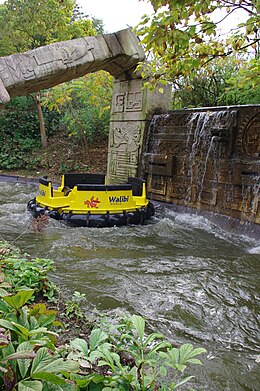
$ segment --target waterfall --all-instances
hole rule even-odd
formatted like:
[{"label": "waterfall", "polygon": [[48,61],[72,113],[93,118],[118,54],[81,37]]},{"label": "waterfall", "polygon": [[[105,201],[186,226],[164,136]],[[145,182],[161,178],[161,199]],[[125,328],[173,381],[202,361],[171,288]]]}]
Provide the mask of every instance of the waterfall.
[{"label": "waterfall", "polygon": [[225,215],[246,221],[260,224],[259,203],[259,151],[258,147],[260,138],[260,105],[241,106],[189,109],[170,111],[164,114],[155,114],[144,138],[143,149],[141,156],[142,170],[143,177],[147,180],[149,196],[155,200],[199,210],[203,212],[208,212]]},{"label": "waterfall", "polygon": [[[221,111],[208,111],[196,112],[191,114],[188,123],[188,128],[186,145],[187,163],[187,175],[189,179],[189,186],[187,190],[187,197],[186,199],[189,203],[194,195],[199,205],[202,200],[205,181],[207,181],[212,186],[217,183],[218,161],[222,156],[229,133],[232,123],[235,111],[219,110]],[[207,169],[211,170],[211,174],[207,177]],[[196,195],[193,193],[196,187]]]}]

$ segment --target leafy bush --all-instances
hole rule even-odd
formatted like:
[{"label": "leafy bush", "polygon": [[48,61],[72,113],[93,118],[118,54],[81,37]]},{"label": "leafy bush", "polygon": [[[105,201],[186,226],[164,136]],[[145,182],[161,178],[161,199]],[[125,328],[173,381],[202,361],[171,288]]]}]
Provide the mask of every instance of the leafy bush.
[{"label": "leafy bush", "polygon": [[74,361],[68,359],[64,361],[54,344],[57,334],[50,330],[54,326],[60,325],[55,321],[55,311],[48,311],[44,305],[36,305],[30,308],[25,305],[33,294],[33,290],[23,290],[11,296],[6,296],[0,299],[0,308],[4,319],[0,319],[0,382],[1,389],[22,391],[29,390],[39,391],[44,389],[48,390],[51,384],[55,385],[54,390],[58,390],[63,385],[65,390],[67,386],[66,375],[70,377],[70,373],[78,370],[78,364]]},{"label": "leafy bush", "polygon": [[0,241],[0,248],[8,250],[1,255],[0,256],[0,268],[3,264],[4,270],[5,280],[17,290],[26,287],[34,290],[34,296],[42,295],[48,298],[49,300],[54,298],[57,291],[57,289],[50,279],[48,273],[54,270],[53,261],[46,259],[35,258],[37,259],[31,259],[25,255],[22,256],[18,250],[12,251],[7,247],[7,249]]},{"label": "leafy bush", "polygon": [[[39,163],[39,158],[37,157],[32,159],[31,154],[27,153],[41,146],[41,141],[38,116],[35,104],[31,97],[18,97],[12,99],[10,103],[5,106],[5,109],[0,112],[0,141],[1,145],[0,156],[0,169],[12,169],[37,167]],[[45,125],[48,130],[48,134],[51,135],[57,131],[59,123],[59,115],[45,108],[43,113],[44,115]]]},{"label": "leafy bush", "polygon": [[145,321],[141,316],[133,315],[129,320],[129,318],[117,324],[113,324],[113,329],[109,326],[109,331],[105,332],[102,328],[92,330],[88,341],[78,338],[72,341],[70,345],[70,351],[68,358],[78,362],[81,370],[81,376],[73,375],[73,377],[80,389],[87,389],[104,390],[108,391],[113,390],[140,390],[144,391],[153,390],[175,390],[192,379],[194,376],[182,376],[189,364],[202,364],[197,356],[206,352],[203,348],[193,349],[192,344],[185,344],[178,348],[173,347],[162,335],[157,333],[145,335]]},{"label": "leafy bush", "polygon": [[107,136],[109,131],[109,112],[104,111],[100,116],[100,110],[96,107],[90,106],[88,107],[83,107],[78,109],[71,107],[64,115],[61,120],[62,125],[67,129],[69,135],[77,139],[81,144],[86,151],[88,144],[92,143]]},{"label": "leafy bush", "polygon": [[258,103],[260,98],[260,89],[258,81],[259,75],[259,60],[247,60],[234,57],[228,58],[218,58],[208,64],[205,68],[198,71],[196,76],[190,77],[182,77],[174,81],[173,107],[176,109],[186,107],[205,107],[227,105],[252,104]]},{"label": "leafy bush", "polygon": [[103,70],[99,72],[85,75],[85,76],[57,86],[46,92],[43,104],[51,111],[56,111],[62,116],[61,123],[71,137],[75,137],[85,151],[89,145],[88,144],[108,136],[109,129],[110,107],[111,107],[113,86],[113,77]]}]

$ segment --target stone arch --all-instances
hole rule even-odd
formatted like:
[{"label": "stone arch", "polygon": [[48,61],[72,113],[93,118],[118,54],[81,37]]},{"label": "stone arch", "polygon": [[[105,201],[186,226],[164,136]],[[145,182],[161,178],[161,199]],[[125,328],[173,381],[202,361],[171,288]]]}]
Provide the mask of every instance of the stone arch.
[{"label": "stone arch", "polygon": [[[134,72],[137,64],[145,59],[145,54],[132,28],[128,28],[119,32],[91,37],[86,37],[52,44],[29,51],[0,58],[0,105],[8,102],[14,96],[24,95],[68,81],[99,70],[104,70],[110,73],[115,79],[110,126],[108,166],[108,181],[113,182],[124,182],[128,176],[135,176],[138,172],[139,161],[141,155],[143,136],[153,113],[169,109],[170,103],[170,88],[164,96],[156,91],[152,93],[143,89],[143,79]],[[120,135],[121,139],[120,143],[114,141]]]}]

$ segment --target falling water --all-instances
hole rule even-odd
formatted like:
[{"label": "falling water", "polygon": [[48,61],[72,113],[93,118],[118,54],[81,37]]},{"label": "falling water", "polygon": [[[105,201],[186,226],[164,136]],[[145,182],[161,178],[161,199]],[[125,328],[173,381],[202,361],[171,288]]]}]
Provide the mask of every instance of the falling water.
[{"label": "falling water", "polygon": [[189,157],[188,162],[188,176],[190,179],[190,186],[187,192],[188,196],[187,202],[191,200],[192,186],[198,183],[197,199],[200,204],[209,159],[211,159],[214,167],[212,181],[216,180],[217,166],[217,159],[219,158],[218,149],[221,149],[220,142],[221,144],[221,138],[219,135],[223,128],[226,132],[230,129],[235,111],[220,110],[222,111],[210,111],[196,112],[191,115],[188,124],[188,130],[186,146],[186,152]]}]

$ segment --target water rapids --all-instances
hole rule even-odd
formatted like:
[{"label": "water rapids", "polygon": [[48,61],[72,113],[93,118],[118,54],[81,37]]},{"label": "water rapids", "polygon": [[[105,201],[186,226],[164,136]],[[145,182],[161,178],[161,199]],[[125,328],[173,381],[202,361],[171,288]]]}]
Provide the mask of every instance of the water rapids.
[{"label": "water rapids", "polygon": [[187,342],[207,349],[203,367],[195,367],[192,371],[196,378],[193,386],[201,390],[218,391],[222,390],[238,391],[259,390],[260,379],[259,326],[259,299],[260,243],[256,239],[227,233],[204,217],[183,213],[177,213],[167,206],[160,206],[156,211],[156,216],[147,225],[99,229],[73,228],[62,225],[52,219],[44,232],[37,233],[28,228],[31,218],[26,209],[26,204],[37,192],[37,186],[21,184],[1,183],[0,194],[0,236],[10,242],[15,240],[15,244],[27,253],[35,257],[51,258],[55,261],[56,269],[52,279],[69,295],[76,290],[85,293],[90,304],[112,316],[114,312],[124,312],[140,314],[145,317],[151,330],[158,330],[176,344]]}]

